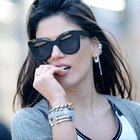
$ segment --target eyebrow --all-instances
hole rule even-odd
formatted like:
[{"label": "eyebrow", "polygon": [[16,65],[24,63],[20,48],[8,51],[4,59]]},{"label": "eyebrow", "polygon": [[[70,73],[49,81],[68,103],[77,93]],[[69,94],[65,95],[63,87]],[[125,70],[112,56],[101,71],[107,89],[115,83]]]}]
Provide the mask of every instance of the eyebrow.
[{"label": "eyebrow", "polygon": [[68,35],[67,34],[72,32],[75,31],[84,31],[82,30],[71,30],[63,32],[57,36],[54,40],[51,39],[46,37],[35,38],[34,40],[38,40],[45,39],[43,40],[53,41],[62,36],[64,35]]}]

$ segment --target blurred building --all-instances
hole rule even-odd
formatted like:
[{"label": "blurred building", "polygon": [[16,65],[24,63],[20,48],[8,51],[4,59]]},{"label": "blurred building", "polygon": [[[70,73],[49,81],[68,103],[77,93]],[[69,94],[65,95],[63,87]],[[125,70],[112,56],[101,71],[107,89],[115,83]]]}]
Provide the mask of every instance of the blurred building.
[{"label": "blurred building", "polygon": [[[27,53],[28,48],[26,42],[27,42],[26,31],[26,20],[25,22],[27,10],[32,0],[1,0],[0,3],[0,61],[0,119],[4,121],[8,126],[13,115],[12,104],[13,97],[15,93],[16,89],[16,82],[18,73],[22,63],[24,60]],[[91,7],[94,12],[98,22],[103,28],[107,29],[113,33],[122,48],[126,53],[126,58],[130,65],[136,86],[136,101],[140,102],[140,71],[140,31],[139,25],[140,21],[139,15],[140,11],[140,0],[120,0],[116,1],[110,0],[102,1],[104,0],[87,0]],[[113,9],[114,5],[118,8]]]}]

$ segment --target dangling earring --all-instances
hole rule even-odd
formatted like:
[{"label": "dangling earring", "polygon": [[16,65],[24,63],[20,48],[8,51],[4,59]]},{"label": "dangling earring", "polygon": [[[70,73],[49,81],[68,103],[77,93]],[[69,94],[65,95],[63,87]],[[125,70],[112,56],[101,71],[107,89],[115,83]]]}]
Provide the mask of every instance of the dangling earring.
[{"label": "dangling earring", "polygon": [[101,55],[102,51],[102,44],[100,44],[102,43],[98,44],[98,48],[100,49],[100,53],[96,55],[98,56],[94,57],[95,64],[96,63],[98,63],[100,74],[101,75],[102,75],[102,71],[101,64],[99,56]]}]

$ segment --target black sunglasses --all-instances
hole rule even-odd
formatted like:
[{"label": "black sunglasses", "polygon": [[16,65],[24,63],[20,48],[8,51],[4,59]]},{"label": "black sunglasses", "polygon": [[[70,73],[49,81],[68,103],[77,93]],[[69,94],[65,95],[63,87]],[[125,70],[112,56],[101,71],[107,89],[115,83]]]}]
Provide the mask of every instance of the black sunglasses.
[{"label": "black sunglasses", "polygon": [[73,54],[77,52],[80,48],[80,35],[88,37],[92,37],[91,36],[88,32],[80,30],[74,30],[66,32],[65,32],[59,35],[56,39],[57,40],[52,41],[46,38],[37,38],[29,41],[28,44],[31,51],[35,59],[41,61],[45,61],[49,58],[51,57],[52,50],[54,45],[57,45],[60,50],[65,54]]}]

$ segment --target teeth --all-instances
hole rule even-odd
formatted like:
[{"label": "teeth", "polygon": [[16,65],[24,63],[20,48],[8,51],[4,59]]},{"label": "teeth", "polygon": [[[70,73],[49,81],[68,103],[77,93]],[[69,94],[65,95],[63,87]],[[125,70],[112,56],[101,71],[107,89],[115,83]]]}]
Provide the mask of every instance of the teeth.
[{"label": "teeth", "polygon": [[60,68],[64,69],[68,66],[60,66]]},{"label": "teeth", "polygon": [[60,66],[61,69],[65,70],[70,68],[70,66]]}]

